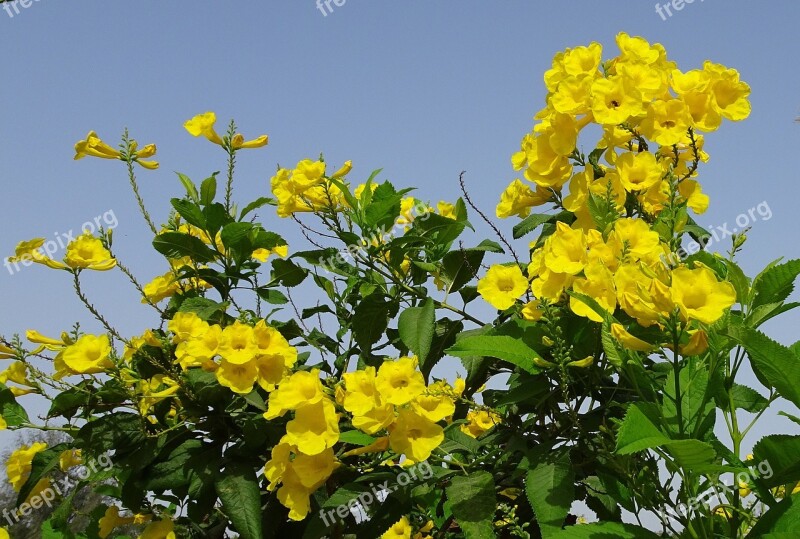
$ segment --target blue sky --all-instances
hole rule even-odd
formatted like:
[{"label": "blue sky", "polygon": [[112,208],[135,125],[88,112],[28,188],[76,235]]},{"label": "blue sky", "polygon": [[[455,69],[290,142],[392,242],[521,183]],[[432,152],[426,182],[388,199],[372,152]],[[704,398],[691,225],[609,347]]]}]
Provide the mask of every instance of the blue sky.
[{"label": "blue sky", "polygon": [[[10,255],[19,240],[79,231],[83,223],[112,210],[116,222],[115,244],[122,260],[144,281],[163,271],[162,259],[148,248],[149,232],[137,212],[120,162],[72,161],[74,143],[92,128],[112,144],[126,126],[141,144],[157,142],[160,171],[139,173],[142,193],[158,223],[167,216],[169,197],[182,195],[174,170],[199,180],[224,167],[223,154],[205,141],[188,137],[181,124],[196,113],[214,109],[223,122],[235,117],[244,135],[270,134],[271,144],[265,149],[241,154],[236,198],[242,202],[268,194],[268,181],[278,163],[288,165],[323,152],[330,163],[354,160],[353,179],[362,180],[376,167],[399,186],[419,186],[418,198],[453,200],[459,195],[457,177],[463,169],[475,200],[491,214],[502,189],[516,176],[508,161],[544,100],[542,77],[556,51],[597,40],[608,49],[604,57],[616,56],[614,37],[620,30],[662,43],[683,70],[699,67],[706,58],[735,67],[752,86],[753,115],[745,123],[729,124],[706,138],[712,161],[701,169],[700,179],[712,202],[709,212],[697,220],[704,226],[734,225],[737,216],[766,202],[771,219],[757,218],[741,263],[751,276],[775,257],[800,258],[797,218],[798,185],[795,162],[800,126],[793,121],[800,112],[797,24],[800,4],[790,1],[696,0],[663,21],[649,1],[502,2],[405,0],[392,2],[349,0],[324,17],[313,0],[271,1],[114,2],[37,0],[12,17],[0,10],[3,82],[0,86],[0,174],[3,196],[0,254]],[[54,335],[80,321],[87,332],[100,330],[72,293],[68,276],[36,266],[13,274],[0,267],[0,332],[7,336],[33,328]],[[86,274],[85,283],[93,302],[126,334],[139,333],[156,320],[120,273]],[[796,342],[800,311],[767,325],[768,333],[786,343]],[[284,234],[293,246],[306,247],[292,222],[262,211],[265,226]],[[776,418],[763,429],[791,430],[790,423]]]}]

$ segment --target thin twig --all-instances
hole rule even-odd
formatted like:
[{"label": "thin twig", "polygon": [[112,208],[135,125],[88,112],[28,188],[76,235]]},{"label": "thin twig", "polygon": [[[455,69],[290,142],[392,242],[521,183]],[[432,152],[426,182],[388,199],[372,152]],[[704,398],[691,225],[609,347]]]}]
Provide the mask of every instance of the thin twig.
[{"label": "thin twig", "polygon": [[519,258],[511,245],[496,226],[472,201],[466,189],[464,179],[465,171],[462,171],[459,176],[459,182],[461,190],[464,195],[465,199],[468,204],[492,229],[502,242],[509,250],[515,261],[519,265],[520,263]]}]

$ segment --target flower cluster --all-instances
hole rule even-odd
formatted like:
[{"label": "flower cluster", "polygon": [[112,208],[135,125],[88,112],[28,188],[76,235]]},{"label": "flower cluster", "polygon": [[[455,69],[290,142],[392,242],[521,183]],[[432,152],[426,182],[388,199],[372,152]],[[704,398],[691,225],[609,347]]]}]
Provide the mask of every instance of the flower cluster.
[{"label": "flower cluster", "polygon": [[297,212],[311,212],[324,208],[335,210],[345,204],[344,195],[340,189],[331,179],[338,179],[343,178],[352,170],[352,163],[348,161],[330,177],[326,176],[326,163],[321,160],[313,161],[306,159],[299,162],[293,170],[280,168],[271,180],[271,189],[278,202],[277,210],[280,217],[288,217]]},{"label": "flower cluster", "polygon": [[249,394],[256,383],[267,391],[272,391],[297,360],[297,352],[275,328],[269,326],[261,319],[254,326],[238,321],[223,328],[219,325],[210,324],[191,312],[176,313],[167,326],[173,336],[173,342],[178,345],[174,353],[183,370],[199,367],[215,373],[218,382],[238,394]]},{"label": "flower cluster", "polygon": [[[511,157],[515,170],[523,170],[525,179],[533,183],[533,188],[516,179],[506,189],[497,208],[497,217],[526,216],[532,207],[560,200],[562,188],[569,182],[569,195],[563,198],[563,207],[576,215],[578,226],[587,229],[593,227],[588,202],[591,194],[613,201],[620,213],[630,215],[629,195],[648,215],[659,215],[671,197],[686,203],[697,213],[705,211],[709,201],[692,178],[699,162],[709,158],[703,151],[704,138],[696,131],[715,131],[724,119],[740,122],[750,114],[749,86],[740,80],[738,71],[706,61],[702,69],[680,72],[660,44],[651,45],[644,39],[621,33],[616,37],[621,54],[609,61],[602,63],[602,47],[597,43],[564,51],[555,56],[552,67],[545,75],[548,105],[535,116],[539,123],[522,139],[521,150]],[[578,135],[590,122],[599,125],[604,133],[596,148],[605,156],[608,166],[593,162],[588,164],[576,154]],[[648,153],[648,140],[660,146],[656,152]],[[681,179],[677,194],[672,191],[675,176]],[[581,171],[574,173],[575,165],[586,167]]]}]

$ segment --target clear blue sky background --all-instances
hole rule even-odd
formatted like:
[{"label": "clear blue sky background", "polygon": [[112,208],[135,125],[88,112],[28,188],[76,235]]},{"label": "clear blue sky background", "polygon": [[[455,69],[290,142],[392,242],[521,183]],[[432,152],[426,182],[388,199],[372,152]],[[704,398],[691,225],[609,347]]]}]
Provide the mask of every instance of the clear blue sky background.
[{"label": "clear blue sky background", "polygon": [[[683,70],[699,67],[706,58],[735,67],[752,86],[753,116],[707,136],[706,148],[712,159],[699,176],[713,203],[699,224],[735,226],[735,217],[766,200],[773,218],[755,222],[741,263],[751,275],[776,257],[798,258],[798,177],[796,163],[800,125],[793,122],[800,111],[798,26],[800,6],[796,1],[698,0],[663,21],[649,1],[384,1],[348,0],[325,18],[312,0],[223,2],[206,0],[176,2],[39,0],[13,17],[0,10],[2,77],[0,88],[0,176],[3,196],[0,253],[10,255],[19,240],[80,230],[81,224],[112,209],[118,221],[114,242],[121,258],[145,281],[165,269],[161,258],[149,249],[150,233],[137,213],[121,164],[95,160],[72,161],[74,143],[93,128],[113,144],[126,125],[141,144],[157,142],[160,171],[139,171],[141,189],[158,223],[168,215],[168,197],[182,195],[174,171],[179,170],[198,180],[224,167],[223,153],[205,141],[188,137],[181,124],[196,113],[214,109],[223,122],[235,117],[245,135],[270,134],[269,148],[241,154],[236,198],[243,202],[266,194],[276,164],[288,165],[323,152],[330,163],[354,160],[353,179],[363,180],[375,168],[384,167],[384,176],[403,186],[419,186],[419,198],[454,200],[458,195],[457,174],[463,169],[475,200],[491,214],[501,191],[515,176],[508,159],[544,101],[543,75],[556,51],[597,40],[608,49],[604,57],[617,55],[613,37],[621,30],[662,43]],[[33,328],[54,335],[80,321],[88,332],[100,330],[72,293],[68,276],[36,265],[12,276],[0,267],[0,332],[7,336]],[[85,284],[93,301],[126,334],[137,334],[156,320],[119,272],[85,274]],[[787,344],[798,340],[799,311],[767,326],[769,334]],[[294,224],[263,211],[265,226],[285,234],[291,246],[306,247]],[[791,431],[790,422],[772,418],[756,435],[775,429]]]}]

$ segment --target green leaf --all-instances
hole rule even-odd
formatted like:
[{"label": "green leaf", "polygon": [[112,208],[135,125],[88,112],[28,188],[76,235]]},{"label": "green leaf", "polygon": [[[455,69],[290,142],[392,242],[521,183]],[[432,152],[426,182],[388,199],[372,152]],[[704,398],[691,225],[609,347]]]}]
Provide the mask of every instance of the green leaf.
[{"label": "green leaf", "polygon": [[727,280],[733,285],[737,295],[737,302],[743,305],[749,305],[750,289],[750,281],[739,266],[735,262],[726,259],[724,262],[727,267]]},{"label": "green leaf", "polygon": [[703,430],[713,428],[713,424],[715,404],[711,394],[709,394],[709,377],[707,364],[697,358],[691,358],[680,371],[679,380],[682,426],[677,424],[677,402],[674,370],[670,370],[664,385],[664,396],[662,408],[664,418],[667,425],[672,428],[672,433],[687,432],[703,439],[704,432],[697,432],[702,425]]},{"label": "green leaf", "polygon": [[165,232],[155,237],[152,243],[156,251],[168,258],[180,258],[187,256],[196,262],[203,263],[211,262],[216,258],[216,254],[198,238],[190,235],[178,232]]},{"label": "green leaf", "polygon": [[115,412],[100,417],[85,424],[75,436],[75,445],[82,448],[91,454],[97,455],[112,450],[116,450],[118,455],[131,453],[136,451],[138,446],[146,439],[142,417],[137,414],[126,412]]},{"label": "green leaf", "polygon": [[660,539],[660,536],[644,528],[630,524],[623,524],[611,522],[604,522],[575,526],[570,526],[553,536],[556,539]]},{"label": "green leaf", "polygon": [[202,182],[200,192],[200,203],[205,206],[212,204],[216,195],[217,189],[217,184],[216,175],[219,173],[214,173],[213,175],[207,178]]},{"label": "green leaf", "polygon": [[528,471],[525,483],[526,493],[536,516],[537,521],[543,539],[549,539],[561,530],[574,499],[574,474],[568,453],[564,453],[559,458],[549,462],[540,463],[534,468]]},{"label": "green leaf", "polygon": [[275,258],[272,263],[272,268],[271,279],[273,283],[279,283],[289,288],[297,286],[304,281],[308,274],[308,270],[299,266],[290,260]]},{"label": "green leaf", "polygon": [[445,279],[448,283],[447,292],[448,294],[456,291],[471,281],[477,274],[480,269],[485,254],[484,250],[465,249],[447,253],[442,260],[443,264],[443,272]]},{"label": "green leaf", "polygon": [[195,202],[199,202],[199,198],[197,188],[189,177],[181,173],[177,173],[178,176],[186,191],[188,196]]},{"label": "green leaf", "polygon": [[746,386],[736,383],[731,387],[731,393],[734,404],[737,409],[742,409],[751,413],[757,413],[762,411],[768,406],[768,400],[756,391]]},{"label": "green leaf", "polygon": [[755,294],[752,304],[754,308],[765,304],[785,301],[794,289],[794,282],[800,273],[800,259],[795,259],[779,265],[772,264],[756,277],[753,283],[753,290]]},{"label": "green leaf", "polygon": [[776,505],[771,508],[759,518],[759,520],[747,535],[747,539],[786,538],[797,537],[800,532],[800,494],[796,494],[786,498]]},{"label": "green leaf", "polygon": [[360,431],[354,430],[340,432],[339,441],[345,443],[364,447],[370,445],[376,441],[377,439]]},{"label": "green leaf", "polygon": [[[271,288],[265,287],[261,287],[256,290],[259,297],[268,303],[275,305],[282,305],[288,303],[289,301],[285,294],[277,290]],[[305,319],[305,315],[303,318]]]},{"label": "green leaf", "polygon": [[728,330],[728,335],[738,342],[746,349],[757,375],[760,375],[760,381],[774,388],[784,397],[800,407],[800,362],[792,350],[774,341],[759,331],[748,327],[737,325],[731,325]]},{"label": "green leaf", "polygon": [[435,308],[432,298],[427,298],[420,307],[416,307],[408,308],[400,314],[398,321],[398,329],[399,335],[404,344],[418,356],[420,364],[424,364],[430,350],[434,334],[435,324]]},{"label": "green leaf", "polygon": [[226,304],[217,302],[207,298],[199,297],[192,297],[184,300],[181,304],[178,310],[180,312],[193,312],[200,318],[206,321],[210,320],[217,313],[226,309]]},{"label": "green leaf", "polygon": [[672,440],[663,444],[662,445],[670,455],[674,457],[676,463],[683,469],[699,471],[714,461],[716,453],[711,445],[705,442],[694,439],[684,439],[680,440]]},{"label": "green leaf", "polygon": [[513,239],[519,239],[531,232],[543,224],[554,221],[553,220],[558,216],[550,214],[531,214],[513,227]]},{"label": "green leaf", "polygon": [[763,437],[753,448],[753,454],[757,462],[767,462],[772,471],[770,477],[762,476],[761,481],[768,489],[800,480],[800,436],[778,435]]},{"label": "green leaf", "polygon": [[622,455],[631,454],[652,448],[659,447],[670,440],[656,425],[638,404],[632,404],[628,409],[617,434],[616,453]]},{"label": "green leaf", "polygon": [[15,397],[11,391],[4,383],[0,383],[0,415],[6,422],[8,426],[18,426],[24,423],[29,423],[29,418],[25,408],[17,402]]},{"label": "green leaf", "polygon": [[222,509],[232,523],[235,531],[239,533],[242,539],[262,539],[261,504],[260,490],[255,470],[250,465],[234,463],[228,463],[224,471],[215,483],[216,490],[222,503]]},{"label": "green leaf", "polygon": [[447,497],[451,504],[453,514],[467,539],[486,539],[496,537],[493,528],[493,521],[496,510],[496,500],[493,477],[491,473],[484,471],[479,471],[466,476],[454,476],[451,485],[446,488]]},{"label": "green leaf", "polygon": [[224,246],[227,249],[239,251],[248,251],[253,252],[252,243],[250,239],[250,234],[256,228],[254,224],[246,222],[234,222],[225,225],[221,231],[221,239]]},{"label": "green leaf", "polygon": [[191,201],[185,199],[171,198],[171,204],[182,218],[188,223],[201,229],[205,229],[206,223],[204,215],[201,208]]},{"label": "green leaf", "polygon": [[470,357],[474,356],[491,357],[506,361],[531,374],[537,374],[539,370],[532,360],[540,356],[537,352],[519,340],[509,336],[490,336],[480,335],[466,337],[459,340],[447,350],[448,354],[457,357]]},{"label": "green leaf", "polygon": [[240,214],[240,219],[242,219],[251,212],[268,204],[273,204],[275,203],[274,199],[267,197],[261,197],[245,206],[242,210]]},{"label": "green leaf", "polygon": [[355,308],[352,323],[352,329],[357,343],[363,352],[367,352],[371,349],[372,345],[378,342],[386,330],[389,320],[389,305],[383,297],[379,294],[373,294],[363,299]]}]

